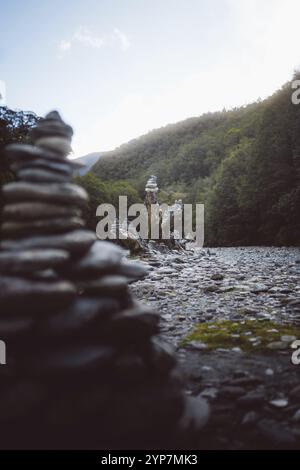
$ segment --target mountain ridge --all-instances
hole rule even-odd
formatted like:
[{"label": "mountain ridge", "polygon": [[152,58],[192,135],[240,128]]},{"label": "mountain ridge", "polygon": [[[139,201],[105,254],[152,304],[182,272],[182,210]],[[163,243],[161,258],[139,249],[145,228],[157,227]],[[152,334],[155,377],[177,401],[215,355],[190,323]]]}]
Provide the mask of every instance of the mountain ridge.
[{"label": "mountain ridge", "polygon": [[104,153],[105,152],[92,152],[77,158],[73,159],[75,161],[84,165],[84,167],[78,170],[77,171],[77,172],[79,176],[83,176],[85,174],[90,171],[91,167],[99,160]]}]

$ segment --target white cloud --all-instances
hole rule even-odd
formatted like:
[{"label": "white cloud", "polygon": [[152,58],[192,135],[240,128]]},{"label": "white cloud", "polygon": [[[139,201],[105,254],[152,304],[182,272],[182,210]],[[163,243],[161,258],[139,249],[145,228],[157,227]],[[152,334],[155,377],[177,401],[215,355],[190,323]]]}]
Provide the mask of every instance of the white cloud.
[{"label": "white cloud", "polygon": [[71,41],[65,40],[61,40],[58,45],[58,49],[62,52],[65,52],[71,49],[72,45]]},{"label": "white cloud", "polygon": [[100,36],[94,33],[87,28],[80,26],[71,37],[70,39],[66,40],[61,40],[58,44],[58,48],[61,54],[62,55],[70,50],[74,46],[77,44],[80,44],[86,47],[95,49],[99,49],[105,46],[108,47],[113,47],[116,43],[124,52],[130,47],[130,43],[129,39],[126,34],[117,28],[114,29],[112,33]]},{"label": "white cloud", "polygon": [[130,42],[127,36],[127,35],[122,32],[117,28],[114,29],[114,34],[117,40],[118,39],[120,41],[121,47],[123,50],[127,50],[130,46]]},{"label": "white cloud", "polygon": [[107,43],[107,39],[104,37],[98,36],[94,34],[86,28],[81,27],[74,33],[73,37],[73,41],[76,41],[88,47],[94,48],[98,49],[102,47]]}]

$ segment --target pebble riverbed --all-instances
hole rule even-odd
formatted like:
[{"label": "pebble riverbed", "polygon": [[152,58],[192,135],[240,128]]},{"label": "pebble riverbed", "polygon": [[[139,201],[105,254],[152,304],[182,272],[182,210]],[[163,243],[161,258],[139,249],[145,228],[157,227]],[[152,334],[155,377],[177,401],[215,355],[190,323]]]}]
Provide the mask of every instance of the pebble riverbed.
[{"label": "pebble riverbed", "polygon": [[[300,337],[300,248],[289,248],[241,247],[237,248],[220,248],[178,252],[154,253],[141,259],[151,268],[148,278],[131,285],[131,290],[140,300],[158,310],[161,315],[161,335],[176,348],[180,366],[184,372],[186,393],[195,396],[203,396],[211,405],[211,417],[205,432],[199,435],[199,449],[300,448],[300,366],[291,364],[291,341]],[[253,346],[251,353],[238,347],[227,348],[219,347],[209,351],[201,341],[182,342],[198,324],[212,323],[225,320],[240,323],[247,321],[275,323],[279,325],[292,325],[299,334],[295,337],[282,337],[280,341],[270,341],[264,351],[259,348],[260,340],[250,331],[246,332]]]}]

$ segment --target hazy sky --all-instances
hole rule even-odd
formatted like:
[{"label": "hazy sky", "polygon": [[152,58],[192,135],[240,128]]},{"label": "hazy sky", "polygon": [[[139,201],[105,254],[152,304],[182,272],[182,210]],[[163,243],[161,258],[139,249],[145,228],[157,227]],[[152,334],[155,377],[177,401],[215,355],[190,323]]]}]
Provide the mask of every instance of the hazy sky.
[{"label": "hazy sky", "polygon": [[269,95],[292,77],[293,69],[300,68],[300,47],[299,34],[300,0],[0,0],[0,79],[6,82],[6,102],[9,107],[35,111],[39,116],[56,107],[75,130],[76,134],[73,142],[74,154],[78,156],[94,151],[109,150],[154,128],[206,112],[241,105]]}]

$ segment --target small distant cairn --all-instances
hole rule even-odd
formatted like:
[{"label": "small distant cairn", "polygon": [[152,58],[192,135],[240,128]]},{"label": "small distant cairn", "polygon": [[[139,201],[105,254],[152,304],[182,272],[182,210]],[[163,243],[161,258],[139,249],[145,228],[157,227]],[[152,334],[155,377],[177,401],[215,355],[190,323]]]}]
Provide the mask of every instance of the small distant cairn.
[{"label": "small distant cairn", "polygon": [[145,196],[144,203],[147,209],[148,215],[148,236],[150,240],[151,238],[151,226],[153,218],[153,217],[157,217],[159,218],[158,222],[160,227],[161,225],[161,218],[159,213],[155,214],[153,212],[153,206],[159,207],[158,198],[158,194],[157,177],[153,175],[151,175],[147,181],[145,188]]},{"label": "small distant cairn", "polygon": [[[0,339],[6,342],[7,364],[0,367],[0,426],[3,431],[0,448],[60,449],[118,449],[157,448],[168,449],[193,445],[193,439],[199,439],[198,430],[207,422],[208,408],[204,400],[187,398],[183,392],[173,352],[157,336],[159,329],[159,315],[136,301],[129,294],[128,283],[143,277],[146,273],[143,267],[125,259],[123,250],[114,244],[97,240],[93,232],[86,229],[82,216],[88,198],[85,190],[71,183],[74,164],[66,158],[71,148],[72,128],[64,123],[58,113],[54,111],[38,122],[31,135],[35,146],[15,144],[6,147],[6,158],[18,181],[4,185],[3,192],[6,203],[4,208],[0,248]],[[148,187],[154,189],[154,178]]]},{"label": "small distant cairn", "polygon": [[158,200],[157,195],[159,189],[157,185],[157,177],[153,175],[151,175],[147,181],[145,188],[146,195],[145,200],[145,204],[147,208],[151,208],[151,204],[158,204]]},{"label": "small distant cairn", "polygon": [[[151,225],[154,219],[158,219],[160,238],[162,234],[162,228],[164,224],[170,224],[170,239],[166,240],[161,238],[155,241],[160,245],[168,248],[180,250],[184,249],[188,240],[180,239],[178,234],[174,226],[174,218],[177,211],[182,212],[183,207],[181,199],[175,201],[173,205],[168,207],[168,209],[164,214],[159,208],[158,193],[159,189],[157,183],[157,176],[151,175],[147,181],[145,188],[145,198],[144,203],[148,212],[148,222],[149,238],[151,241]],[[155,207],[153,212],[154,205]]]}]

